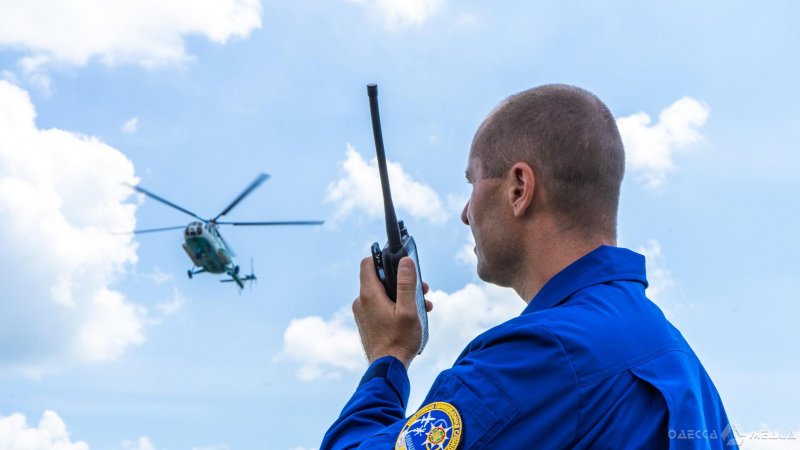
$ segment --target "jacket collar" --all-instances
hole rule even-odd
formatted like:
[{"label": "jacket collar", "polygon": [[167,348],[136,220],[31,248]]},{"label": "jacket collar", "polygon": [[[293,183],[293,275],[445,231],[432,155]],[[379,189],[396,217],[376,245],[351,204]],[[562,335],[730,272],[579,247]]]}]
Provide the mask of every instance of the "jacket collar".
[{"label": "jacket collar", "polygon": [[551,278],[535,296],[521,314],[527,314],[556,306],[564,302],[576,292],[589,286],[614,281],[628,281],[641,282],[646,288],[648,284],[646,277],[644,256],[627,249],[602,245],[575,261]]}]

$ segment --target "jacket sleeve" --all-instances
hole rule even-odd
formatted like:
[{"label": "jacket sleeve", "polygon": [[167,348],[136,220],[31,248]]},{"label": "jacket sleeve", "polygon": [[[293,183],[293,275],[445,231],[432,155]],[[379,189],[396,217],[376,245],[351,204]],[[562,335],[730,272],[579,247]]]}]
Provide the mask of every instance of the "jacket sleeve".
[{"label": "jacket sleeve", "polygon": [[387,427],[396,423],[402,424],[409,395],[410,385],[406,369],[398,359],[388,356],[376,360],[367,370],[354,394],[343,409],[339,417],[325,434],[320,450],[332,450],[366,448],[377,448],[373,439],[368,447],[362,447],[364,441],[379,434],[388,442],[386,448],[391,448],[393,441],[389,444],[391,437],[386,431]]},{"label": "jacket sleeve", "polygon": [[[572,366],[558,338],[542,327],[508,325],[479,337],[466,348],[453,367],[442,372],[436,379],[423,403],[448,402],[459,412],[462,422],[460,449],[507,448],[569,448],[574,440],[577,427],[579,400],[577,381]],[[382,358],[371,366],[355,393],[325,437],[321,449],[392,449],[405,423],[404,417],[409,385],[404,365],[394,358]],[[380,376],[381,368],[385,363],[386,376]]]}]

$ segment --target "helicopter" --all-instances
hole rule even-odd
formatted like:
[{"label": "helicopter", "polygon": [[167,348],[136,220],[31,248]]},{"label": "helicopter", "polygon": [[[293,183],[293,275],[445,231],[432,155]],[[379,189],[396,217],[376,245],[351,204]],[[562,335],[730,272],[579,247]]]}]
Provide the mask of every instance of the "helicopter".
[{"label": "helicopter", "polygon": [[234,252],[217,228],[221,225],[244,226],[320,225],[325,221],[272,221],[250,222],[227,222],[218,220],[227,214],[247,196],[269,178],[268,174],[261,173],[224,209],[212,219],[206,219],[139,186],[129,186],[134,190],[197,219],[185,226],[176,226],[134,230],[133,234],[141,234],[173,230],[184,229],[182,247],[194,265],[186,272],[189,278],[201,273],[226,274],[231,278],[219,280],[223,282],[234,282],[243,290],[245,282],[256,280],[251,261],[251,273],[240,277],[240,268],[233,260]]}]

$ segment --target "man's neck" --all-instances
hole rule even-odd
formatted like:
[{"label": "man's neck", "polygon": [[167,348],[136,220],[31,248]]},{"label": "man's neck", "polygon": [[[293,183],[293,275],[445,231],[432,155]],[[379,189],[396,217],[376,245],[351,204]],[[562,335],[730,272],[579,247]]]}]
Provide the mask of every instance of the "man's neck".
[{"label": "man's neck", "polygon": [[[616,246],[616,239],[604,237],[597,237],[590,239],[579,239],[572,236],[559,236],[555,235],[545,239],[537,239],[525,253],[525,259],[520,267],[526,268],[519,278],[515,283],[513,287],[518,294],[526,303],[530,303],[533,299],[551,278],[574,262],[602,245]],[[540,233],[539,237],[545,238]]]}]

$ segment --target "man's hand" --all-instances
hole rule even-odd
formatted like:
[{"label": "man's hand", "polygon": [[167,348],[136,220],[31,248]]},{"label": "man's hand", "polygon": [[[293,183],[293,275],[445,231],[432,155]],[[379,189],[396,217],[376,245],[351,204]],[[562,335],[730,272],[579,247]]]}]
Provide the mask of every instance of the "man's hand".
[{"label": "man's hand", "polygon": [[[354,300],[352,308],[365,352],[370,363],[384,356],[395,356],[408,368],[411,361],[416,355],[421,343],[421,325],[416,305],[416,282],[417,272],[412,259],[405,257],[400,260],[397,278],[397,303],[391,301],[377,276],[372,257],[362,259],[360,271],[360,295]],[[426,310],[431,312],[433,305],[426,299]],[[428,285],[423,282],[423,293],[428,293]]]}]

